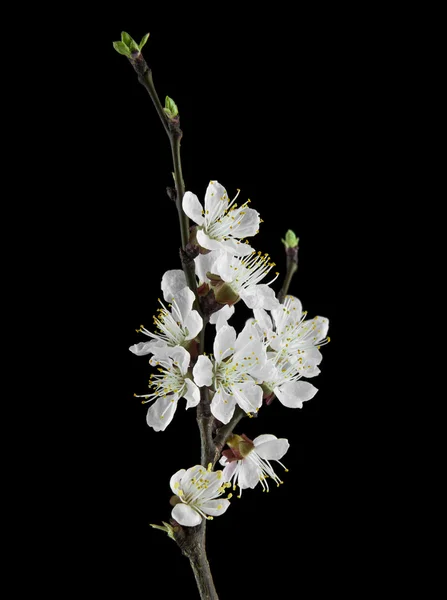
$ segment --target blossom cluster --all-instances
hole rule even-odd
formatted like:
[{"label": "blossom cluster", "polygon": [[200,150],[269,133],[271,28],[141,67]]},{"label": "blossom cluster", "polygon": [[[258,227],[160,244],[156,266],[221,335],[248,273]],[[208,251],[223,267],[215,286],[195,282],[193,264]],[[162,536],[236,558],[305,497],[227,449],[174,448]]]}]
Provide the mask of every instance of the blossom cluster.
[{"label": "blossom cluster", "polygon": [[[285,407],[300,408],[318,392],[312,383],[301,380],[315,377],[320,371],[318,366],[322,359],[320,347],[328,342],[328,319],[318,316],[308,319],[298,298],[287,295],[283,303],[279,302],[271,285],[279,273],[266,282],[266,278],[275,265],[266,254],[255,251],[245,238],[255,236],[261,220],[257,211],[248,207],[249,200],[238,208],[235,197],[231,202],[224,187],[212,180],[207,189],[203,206],[194,194],[186,192],[183,199],[183,210],[195,224],[191,231],[199,251],[194,261],[198,288],[206,293],[212,291],[219,308],[208,319],[216,328],[212,355],[197,354],[198,337],[204,325],[202,317],[194,306],[196,296],[188,286],[183,270],[170,270],[164,274],[161,284],[164,301],[154,318],[155,332],[142,327],[137,330],[151,339],[134,345],[129,349],[138,356],[150,355],[149,363],[159,371],[149,381],[150,393],[138,396],[151,403],[147,413],[147,423],[156,431],[165,430],[173,418],[180,398],[186,399],[186,408],[197,406],[201,399],[200,388],[207,388],[211,398],[210,411],[221,424],[230,423],[237,405],[249,416],[276,397]],[[197,525],[203,519],[222,514],[228,508],[228,499],[219,498],[232,483],[242,489],[255,487],[259,483],[268,492],[267,477],[279,485],[281,481],[268,461],[281,459],[289,447],[288,441],[265,433],[252,441],[245,436],[231,435],[227,442],[229,449],[223,451],[220,461],[224,471],[210,471],[199,465],[178,471],[171,479],[171,488],[177,499],[172,514],[175,521],[188,526]],[[240,300],[253,312],[239,333],[228,322]]]}]

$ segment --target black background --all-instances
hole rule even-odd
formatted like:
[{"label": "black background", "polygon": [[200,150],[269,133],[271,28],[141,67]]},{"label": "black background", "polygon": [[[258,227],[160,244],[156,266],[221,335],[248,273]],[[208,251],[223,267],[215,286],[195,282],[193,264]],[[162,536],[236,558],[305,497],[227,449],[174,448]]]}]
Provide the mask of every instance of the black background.
[{"label": "black background", "polygon": [[[252,246],[270,255],[284,274],[285,260],[281,237],[292,227],[300,238],[299,267],[289,291],[300,298],[310,317],[322,314],[330,319],[331,343],[323,348],[322,373],[312,382],[320,392],[300,410],[285,409],[278,401],[260,411],[258,419],[244,420],[236,430],[252,438],[265,432],[288,438],[291,446],[283,461],[291,471],[283,476],[284,485],[265,494],[259,489],[245,491],[241,500],[235,498],[226,515],[208,524],[208,551],[216,586],[222,600],[233,594],[292,597],[309,588],[313,598],[329,583],[333,590],[356,592],[352,572],[363,573],[375,517],[368,503],[382,493],[370,483],[375,469],[365,463],[370,452],[366,444],[375,415],[372,405],[365,411],[369,390],[360,392],[356,370],[363,327],[358,315],[367,301],[368,287],[363,278],[363,257],[374,236],[369,226],[375,190],[374,172],[381,166],[372,140],[383,88],[370,85],[374,74],[374,49],[365,41],[370,33],[363,14],[354,29],[344,13],[261,11],[242,19],[240,14],[221,11],[183,14],[167,11],[110,11],[101,19],[102,48],[97,61],[99,76],[85,94],[93,105],[92,125],[101,142],[88,150],[95,175],[91,190],[90,231],[96,239],[88,260],[86,301],[96,322],[98,340],[93,347],[96,400],[84,399],[92,442],[82,491],[77,491],[89,524],[85,555],[78,558],[79,573],[94,575],[91,584],[97,593],[116,591],[128,598],[195,598],[195,583],[188,563],[168,536],[148,526],[169,519],[170,475],[199,462],[199,438],[193,409],[186,412],[181,400],[174,420],[165,432],[155,433],[145,422],[146,409],[132,393],[145,393],[150,370],[147,359],[132,355],[127,348],[143,338],[134,331],[141,323],[149,327],[158,304],[160,278],[167,269],[180,268],[177,212],[164,191],[172,182],[169,142],[148,96],[126,58],[113,51],[112,42],[126,29],[137,41],[150,30],[151,35],[143,53],[151,69],[160,98],[170,95],[178,105],[181,119],[183,172],[187,189],[203,198],[209,179],[219,180],[231,196],[241,188],[240,202],[249,198],[264,220]],[[230,324],[241,326],[249,311],[240,303]],[[153,592],[156,584],[166,585],[163,592]],[[375,585],[365,573],[370,590]],[[278,292],[281,278],[273,285]]]}]

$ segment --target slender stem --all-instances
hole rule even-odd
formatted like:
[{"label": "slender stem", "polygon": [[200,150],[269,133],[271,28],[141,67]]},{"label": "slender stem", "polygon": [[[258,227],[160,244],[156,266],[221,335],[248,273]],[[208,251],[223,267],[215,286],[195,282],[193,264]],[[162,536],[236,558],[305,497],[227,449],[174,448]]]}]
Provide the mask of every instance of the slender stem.
[{"label": "slender stem", "polygon": [[[130,61],[138,75],[138,79],[148,92],[150,96],[170,141],[174,168],[174,174],[176,191],[175,200],[179,218],[182,245],[180,255],[183,268],[188,286],[196,296],[195,308],[201,312],[198,298],[193,255],[188,251],[189,233],[189,220],[182,208],[182,202],[185,191],[185,186],[183,178],[180,151],[182,133],[179,123],[179,118],[168,119],[164,112],[153,82],[152,73],[141,54],[135,52]],[[214,584],[205,548],[206,523],[204,519],[199,527],[176,527],[176,532],[173,537],[182,551],[189,559],[195,577],[201,600],[219,600]],[[205,466],[210,462],[215,463],[216,449],[213,439],[213,425],[215,420],[210,410],[209,391],[205,388],[201,388],[201,401],[197,408],[197,419],[199,427],[201,440],[201,464]],[[199,347],[199,355],[204,353],[205,335],[207,319],[203,317],[203,327],[200,334]]]},{"label": "slender stem", "polygon": [[290,247],[286,249],[287,263],[287,269],[286,274],[283,285],[278,295],[278,299],[280,303],[283,303],[289,287],[293,276],[298,268],[298,246],[294,247]]},{"label": "slender stem", "polygon": [[216,463],[224,446],[228,438],[232,433],[235,427],[239,422],[247,414],[238,406],[237,406],[233,415],[232,419],[225,425],[219,428],[216,435],[214,439],[215,449],[215,454],[214,463]]}]

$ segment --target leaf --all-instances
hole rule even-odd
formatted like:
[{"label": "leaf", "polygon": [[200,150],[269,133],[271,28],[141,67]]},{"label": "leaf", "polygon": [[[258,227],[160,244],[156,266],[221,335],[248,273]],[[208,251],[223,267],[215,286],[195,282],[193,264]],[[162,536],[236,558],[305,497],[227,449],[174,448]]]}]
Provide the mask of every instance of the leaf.
[{"label": "leaf", "polygon": [[139,52],[140,49],[139,48],[138,44],[132,39],[129,46],[130,50],[133,51]]},{"label": "leaf", "polygon": [[123,31],[121,34],[121,39],[124,44],[130,49],[131,43],[133,40],[133,39],[127,32]]},{"label": "leaf", "polygon": [[147,33],[141,40],[141,41],[139,45],[140,52],[146,43],[150,35],[150,33]]},{"label": "leaf", "polygon": [[116,41],[118,42],[113,42],[113,46],[114,48],[118,53],[130,58],[131,54],[129,49],[124,42],[120,41]]}]

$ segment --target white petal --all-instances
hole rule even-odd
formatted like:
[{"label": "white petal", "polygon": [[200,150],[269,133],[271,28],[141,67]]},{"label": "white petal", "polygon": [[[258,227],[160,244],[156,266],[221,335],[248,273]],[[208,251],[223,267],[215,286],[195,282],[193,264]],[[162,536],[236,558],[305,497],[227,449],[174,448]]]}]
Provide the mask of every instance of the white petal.
[{"label": "white petal", "polygon": [[171,513],[172,518],[176,520],[180,525],[187,526],[195,526],[200,524],[203,518],[192,508],[188,505],[183,503],[178,503],[173,509]]},{"label": "white petal", "polygon": [[[242,331],[238,335],[235,345],[235,352],[241,351],[244,352],[249,343],[252,346],[249,351],[254,351],[252,350],[263,352],[264,345],[261,342],[261,336],[259,330],[256,326],[256,322],[252,319],[246,320],[246,322]],[[255,342],[255,345],[253,346],[252,342]]]},{"label": "white petal", "polygon": [[224,249],[223,245],[220,241],[210,238],[202,229],[198,229],[196,235],[197,241],[199,245],[203,248],[211,250],[218,250],[220,251]]},{"label": "white petal", "polygon": [[271,318],[266,311],[262,308],[255,308],[254,311],[254,316],[261,328],[263,328],[266,332],[266,333],[271,331],[273,327]]},{"label": "white petal", "polygon": [[239,295],[249,309],[258,309],[263,308],[269,310],[277,308],[279,304],[279,302],[275,295],[274,290],[269,285],[263,284],[256,285],[251,285],[240,291]]},{"label": "white petal", "polygon": [[229,500],[225,499],[216,499],[214,500],[210,500],[200,505],[200,509],[206,514],[212,516],[219,516],[226,512],[230,504]]},{"label": "white petal", "polygon": [[208,211],[209,215],[212,215],[214,221],[225,211],[228,205],[228,198],[227,193],[224,187],[216,181],[212,181],[208,186],[205,194],[205,198],[204,202],[205,206],[205,211]]},{"label": "white petal", "polygon": [[317,324],[316,333],[317,341],[324,339],[327,335],[329,326],[329,321],[326,317],[317,316],[315,319],[316,326]]},{"label": "white petal", "polygon": [[228,394],[221,390],[215,393],[210,406],[211,411],[214,417],[215,417],[223,423],[226,424],[228,423],[233,415],[236,403],[234,397]]},{"label": "white petal", "polygon": [[260,216],[258,212],[254,209],[244,208],[245,213],[241,219],[237,219],[241,222],[233,228],[232,235],[235,237],[240,238],[244,238],[248,237],[253,236],[258,232],[259,228],[260,220]]},{"label": "white petal", "polygon": [[256,412],[257,409],[261,407],[262,403],[263,391],[261,387],[253,383],[255,382],[246,382],[241,384],[233,385],[231,388],[235,399],[238,405],[247,413],[252,412]]},{"label": "white petal", "polygon": [[193,376],[195,384],[200,387],[205,386],[209,386],[212,384],[213,368],[212,364],[209,358],[203,355],[199,355],[196,363],[193,369]]},{"label": "white petal", "polygon": [[227,464],[223,463],[223,460],[227,460],[225,456],[224,456],[219,460],[220,464],[225,464],[225,468],[223,470],[223,477],[224,481],[230,481],[230,480],[236,469],[238,464],[238,461],[233,461]]},{"label": "white petal", "polygon": [[219,257],[222,251],[216,250],[204,254],[200,254],[194,259],[195,267],[195,273],[198,278],[200,283],[208,282],[209,280],[206,274],[209,272],[215,273],[214,266],[215,262]]},{"label": "white petal", "polygon": [[161,397],[154,402],[148,411],[146,419],[148,425],[156,431],[164,431],[172,420],[176,410],[178,398],[175,394],[165,397]]},{"label": "white petal", "polygon": [[231,254],[225,251],[220,251],[216,257],[215,262],[213,266],[214,268],[213,272],[220,276],[225,282],[230,282],[234,280],[236,274],[233,267],[238,266],[239,262],[238,260],[234,258]]},{"label": "white petal", "polygon": [[188,340],[194,339],[202,329],[203,325],[203,319],[196,310],[192,310],[189,314],[185,320],[184,324],[188,331],[188,334],[185,339]]},{"label": "white petal", "polygon": [[256,450],[255,450],[260,457],[267,460],[278,460],[282,458],[286,453],[290,446],[287,439],[282,438],[277,440],[266,441],[256,446]]},{"label": "white petal", "polygon": [[212,314],[209,321],[212,324],[216,325],[216,329],[217,331],[227,324],[227,322],[234,313],[235,309],[234,305],[224,305],[221,309]]},{"label": "white petal", "polygon": [[260,482],[260,477],[262,473],[260,469],[254,462],[250,460],[250,455],[245,459],[243,460],[241,466],[238,478],[238,484],[241,489],[252,488],[252,489]]},{"label": "white petal", "polygon": [[[186,319],[191,312],[195,297],[194,293],[187,287],[185,287],[176,294],[173,299],[173,304],[175,304],[180,314],[181,322],[184,323]],[[175,311],[173,305],[173,316]]]},{"label": "white petal", "polygon": [[156,343],[155,339],[150,341],[148,342],[141,342],[130,347],[129,350],[138,356],[141,356],[149,354],[153,352],[153,348]]},{"label": "white petal", "polygon": [[173,361],[177,363],[182,375],[186,374],[188,370],[191,358],[189,353],[184,347],[180,346],[176,346],[169,350],[169,355]]},{"label": "white petal", "polygon": [[213,349],[214,354],[215,358],[218,363],[222,360],[222,357],[226,358],[233,353],[236,341],[236,332],[234,328],[230,326],[226,325],[217,331],[214,342]]},{"label": "white petal", "polygon": [[285,406],[292,408],[302,408],[303,401],[307,401],[314,397],[318,390],[316,387],[309,383],[300,381],[296,382],[287,382],[275,388],[274,391],[280,402]]},{"label": "white petal", "polygon": [[183,210],[189,218],[199,225],[202,225],[204,221],[204,218],[202,214],[203,208],[196,195],[191,192],[187,191],[184,196],[182,202],[182,206]]},{"label": "white petal", "polygon": [[182,289],[187,286],[185,274],[183,270],[175,269],[168,271],[163,275],[161,283],[161,288],[163,292],[163,296],[166,302],[171,302],[174,295]]},{"label": "white petal", "polygon": [[189,379],[185,379],[185,383],[187,387],[187,391],[182,395],[187,401],[186,409],[196,406],[200,401],[200,393],[199,388],[195,385],[193,381]]},{"label": "white petal", "polygon": [[254,249],[250,245],[243,243],[238,240],[228,239],[221,243],[221,247],[227,252],[239,256],[247,256],[253,253]]},{"label": "white petal", "polygon": [[243,363],[247,367],[252,367],[256,369],[257,372],[266,362],[266,353],[264,345],[258,339],[254,339],[239,349],[234,354],[233,361]]},{"label": "white petal", "polygon": [[271,434],[263,434],[253,439],[253,443],[255,447],[268,441],[273,441],[279,439],[277,437]]},{"label": "white petal", "polygon": [[178,483],[180,484],[180,481],[182,477],[186,471],[185,469],[181,469],[178,471],[171,477],[170,482],[170,486],[173,493],[176,494],[180,485],[175,485]]}]

